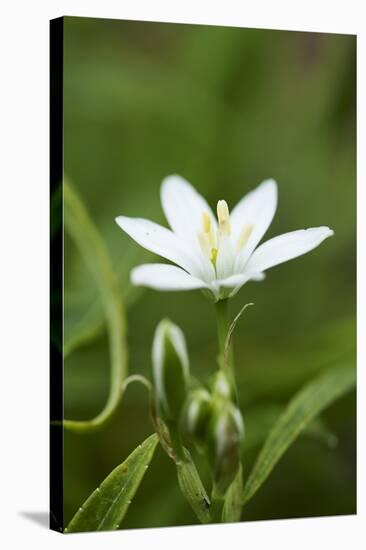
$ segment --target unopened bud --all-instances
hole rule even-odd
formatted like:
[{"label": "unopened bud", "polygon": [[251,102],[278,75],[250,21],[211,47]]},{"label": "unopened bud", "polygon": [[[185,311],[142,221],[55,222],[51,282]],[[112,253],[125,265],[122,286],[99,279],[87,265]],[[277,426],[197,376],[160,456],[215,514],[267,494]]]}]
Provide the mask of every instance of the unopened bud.
[{"label": "unopened bud", "polygon": [[186,398],[186,393],[189,380],[189,362],[184,335],[180,328],[172,323],[168,320],[164,320],[159,323],[156,329],[154,337],[152,354],[154,386],[155,386],[156,403],[159,416],[165,421],[169,422],[173,422],[177,421],[180,415],[182,407]]},{"label": "unopened bud", "polygon": [[224,494],[234,479],[239,467],[240,461],[240,452],[241,446],[244,436],[244,425],[241,413],[238,408],[233,405],[233,403],[224,399],[217,398],[213,405],[213,412],[210,423],[209,430],[209,454],[213,469],[215,486],[219,493]]},{"label": "unopened bud", "polygon": [[233,395],[232,387],[226,374],[226,373],[219,369],[214,375],[211,382],[212,394],[215,396],[221,397],[225,399],[232,399]]},{"label": "unopened bud", "polygon": [[183,411],[181,427],[183,432],[194,444],[201,450],[207,438],[207,429],[210,418],[211,406],[211,395],[205,388],[199,388],[192,391],[187,400]]}]

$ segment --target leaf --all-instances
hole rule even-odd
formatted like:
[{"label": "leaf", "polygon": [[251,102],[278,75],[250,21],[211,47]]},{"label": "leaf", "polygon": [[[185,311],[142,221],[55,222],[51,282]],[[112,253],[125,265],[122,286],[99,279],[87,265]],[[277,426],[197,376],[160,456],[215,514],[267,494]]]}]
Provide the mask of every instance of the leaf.
[{"label": "leaf", "polygon": [[88,431],[98,428],[108,420],[115,411],[120,401],[122,394],[122,383],[127,373],[127,348],[125,338],[125,321],[122,301],[116,280],[106,248],[103,241],[75,190],[68,181],[64,181],[64,216],[65,228],[75,243],[97,285],[105,313],[109,337],[110,359],[110,389],[108,398],[104,408],[96,417],[88,421],[64,420],[64,427],[74,431]]},{"label": "leaf", "polygon": [[236,522],[240,521],[241,517],[243,504],[242,503],[243,486],[242,471],[242,466],[240,465],[238,472],[234,480],[230,486],[226,494],[225,499],[222,515],[222,522]]},{"label": "leaf", "polygon": [[88,498],[72,519],[65,530],[64,533],[76,532],[110,530],[117,529],[120,525],[152,459],[158,440],[157,434],[152,434],[130,454],[128,458],[111,472],[100,485]]},{"label": "leaf", "polygon": [[[100,294],[96,294],[95,289],[95,284],[92,288],[88,283],[90,280],[89,270],[84,273],[81,262],[78,262],[73,272],[74,276],[65,277],[64,304],[64,357],[68,356],[79,347],[91,341],[102,333],[105,325],[105,312]],[[118,286],[118,291],[123,301],[125,309],[130,309],[143,294],[145,288],[132,286],[129,281],[129,273],[134,264],[140,260],[141,255],[133,254],[130,248],[124,246],[124,252],[121,262],[114,266],[115,276]],[[66,280],[73,280],[72,289],[66,287]],[[75,280],[77,274],[77,282]]]},{"label": "leaf", "polygon": [[355,370],[348,365],[330,369],[320,375],[308,384],[292,399],[271,430],[257,459],[245,485],[243,495],[243,504],[249,501],[263,483],[279,460],[300,433],[322,410],[353,387],[355,383]]},{"label": "leaf", "polygon": [[203,523],[209,523],[211,520],[209,508],[210,506],[210,501],[198,473],[195,465],[188,451],[185,448],[186,461],[177,462],[176,465],[179,484],[181,490],[199,520]]},{"label": "leaf", "polygon": [[[284,410],[283,406],[277,403],[266,403],[265,405],[261,405],[248,410],[245,415],[246,433],[244,443],[244,451],[245,453],[256,448],[264,443],[270,431]],[[317,417],[308,424],[301,433],[301,437],[307,437],[316,439],[330,447],[335,447],[337,443],[337,438],[323,418]]]}]

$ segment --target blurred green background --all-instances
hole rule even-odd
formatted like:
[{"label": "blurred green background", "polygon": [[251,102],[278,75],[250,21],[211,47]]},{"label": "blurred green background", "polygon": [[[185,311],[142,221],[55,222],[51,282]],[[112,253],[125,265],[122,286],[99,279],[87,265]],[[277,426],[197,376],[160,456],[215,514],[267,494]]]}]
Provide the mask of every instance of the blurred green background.
[{"label": "blurred green background", "polygon": [[[278,412],[303,383],[331,363],[355,357],[355,40],[354,36],[65,17],[64,34],[64,105],[65,173],[80,194],[109,251],[126,307],[128,326],[129,373],[142,373],[151,379],[150,351],[154,329],[160,318],[168,316],[185,330],[193,374],[205,381],[215,368],[216,337],[213,305],[199,291],[166,293],[130,287],[129,278],[131,266],[158,259],[131,241],[113,222],[117,214],[145,217],[166,225],[159,201],[159,187],[164,176],[177,172],[193,183],[212,205],[224,197],[231,208],[244,194],[267,177],[274,177],[279,183],[279,210],[265,238],[295,229],[327,224],[336,234],[310,254],[268,271],[266,282],[245,285],[231,303],[233,315],[248,301],[256,302],[239,322],[234,338],[241,409],[246,422],[247,440],[244,450],[245,474],[250,469],[266,432]],[[251,520],[355,513],[355,395],[348,395],[327,410],[322,420],[339,441],[335,449],[324,436],[304,435],[293,445],[244,512],[243,520]],[[72,241],[65,235],[65,417],[86,420],[99,412],[105,403],[109,385],[108,343],[100,300],[93,281]],[[102,479],[151,432],[145,388],[131,385],[116,415],[103,431],[85,436],[65,432],[65,523]],[[150,527],[197,523],[194,515],[178,489],[174,465],[159,448],[122,527]],[[205,465],[200,463],[205,478]]]}]

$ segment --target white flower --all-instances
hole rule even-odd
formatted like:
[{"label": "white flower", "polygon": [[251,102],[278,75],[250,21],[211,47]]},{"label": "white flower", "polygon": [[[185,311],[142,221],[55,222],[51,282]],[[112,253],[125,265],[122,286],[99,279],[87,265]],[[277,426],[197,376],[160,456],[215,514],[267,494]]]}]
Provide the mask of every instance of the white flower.
[{"label": "white flower", "polygon": [[131,273],[131,283],[165,291],[199,289],[207,289],[217,301],[235,294],[248,280],[264,280],[264,270],[311,251],[334,232],[327,227],[320,227],[294,231],[273,238],[257,247],[272,221],[277,205],[277,183],[271,179],[265,181],[242,198],[229,215],[228,203],[220,199],[217,204],[217,220],[207,202],[189,183],[179,176],[173,175],[164,179],[161,188],[161,204],[171,229],[167,228],[145,219],[120,216],[116,218],[117,224],[142,247],[176,264],[145,264],[134,268]]}]

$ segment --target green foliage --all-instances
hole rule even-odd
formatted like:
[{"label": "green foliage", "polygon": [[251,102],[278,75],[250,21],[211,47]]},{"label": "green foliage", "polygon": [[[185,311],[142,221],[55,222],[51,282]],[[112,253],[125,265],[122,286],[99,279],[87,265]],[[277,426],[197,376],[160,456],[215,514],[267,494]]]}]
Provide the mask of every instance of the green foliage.
[{"label": "green foliage", "polygon": [[244,436],[244,427],[241,412],[231,401],[219,397],[213,398],[212,410],[208,424],[207,431],[207,441],[208,445],[207,454],[209,460],[213,471],[214,481],[214,490],[217,495],[223,496],[235,478],[240,466],[240,461],[241,447]]},{"label": "green foliage", "polygon": [[243,495],[243,503],[249,501],[260,487],[284,453],[304,428],[325,408],[335,400],[354,387],[356,379],[355,371],[351,365],[347,365],[330,369],[305,386],[291,401],[270,432],[245,485]]},{"label": "green foliage", "polygon": [[96,417],[89,421],[82,421],[64,420],[64,427],[76,431],[85,431],[98,428],[113,414],[120,401],[122,392],[122,384],[127,371],[127,348],[125,338],[125,322],[122,302],[105,245],[80,199],[78,195],[69,182],[65,181],[63,186],[64,194],[64,218],[65,228],[75,242],[84,260],[96,282],[105,311],[109,333],[110,349],[110,389],[109,396],[104,408]]},{"label": "green foliage", "polygon": [[243,506],[242,502],[243,488],[243,478],[242,467],[241,464],[235,478],[229,488],[226,494],[223,508],[222,513],[222,521],[226,523],[231,522],[236,522],[240,521]]},{"label": "green foliage", "polygon": [[90,496],[79,509],[66,528],[65,533],[85,531],[97,531],[118,529],[125,516],[137,490],[151,461],[155,451],[158,439],[156,434],[153,434],[133,451],[125,461],[114,469],[94,492]]},{"label": "green foliage", "polygon": [[[277,403],[270,403],[270,402],[248,410],[245,415],[246,434],[244,444],[244,453],[251,452],[263,444],[268,434],[284,410],[284,406]],[[337,437],[330,427],[325,418],[318,416],[308,424],[300,434],[303,437],[307,437],[313,440],[317,440],[333,449],[337,444]]]},{"label": "green foliage", "polygon": [[185,449],[185,460],[176,463],[177,473],[180,489],[201,523],[209,523],[211,520],[209,509],[210,504],[210,500],[202,483],[194,463],[188,451]]}]

